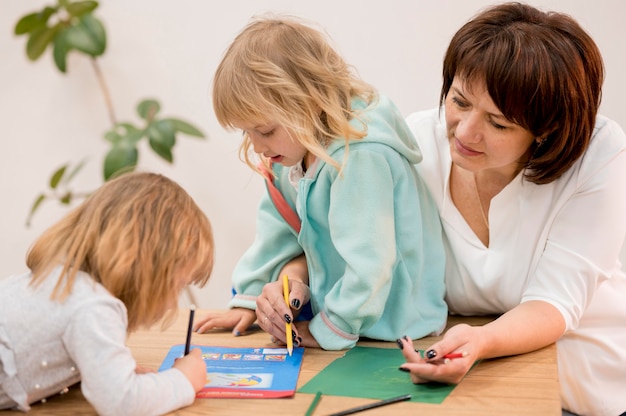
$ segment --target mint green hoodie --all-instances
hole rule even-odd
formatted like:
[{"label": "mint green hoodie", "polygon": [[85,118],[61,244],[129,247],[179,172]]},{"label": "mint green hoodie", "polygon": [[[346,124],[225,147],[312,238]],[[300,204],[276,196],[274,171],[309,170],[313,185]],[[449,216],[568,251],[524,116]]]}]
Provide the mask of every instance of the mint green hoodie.
[{"label": "mint green hoodie", "polygon": [[368,107],[361,99],[353,99],[352,108],[361,111],[358,119],[352,121],[355,127],[362,129],[362,122],[367,123],[367,136],[361,140],[352,140],[346,152],[345,140],[334,140],[327,149],[328,154],[341,165],[347,154],[347,160],[340,175],[336,168],[319,159],[308,170],[295,189],[288,179],[289,168],[276,164],[273,168],[276,175],[275,184],[302,220],[299,235],[280,216],[267,192],[263,197],[259,208],[256,239],[237,264],[233,276],[234,296],[228,306],[255,309],[255,301],[265,284],[277,279],[279,271],[286,262],[304,252],[307,259],[313,316],[309,327],[312,334],[323,349],[334,350],[352,348],[361,336],[390,342],[406,334],[414,339],[441,332],[446,323],[447,309],[444,299],[444,271],[445,261],[440,222],[436,206],[413,165],[421,161],[421,153],[401,114],[392,102],[382,95]]}]

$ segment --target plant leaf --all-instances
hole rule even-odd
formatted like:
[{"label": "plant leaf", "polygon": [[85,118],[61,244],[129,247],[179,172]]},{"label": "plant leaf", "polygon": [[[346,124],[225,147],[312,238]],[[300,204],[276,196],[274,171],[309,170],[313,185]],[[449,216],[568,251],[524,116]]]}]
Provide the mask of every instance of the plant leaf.
[{"label": "plant leaf", "polygon": [[117,123],[114,127],[105,134],[105,139],[110,142],[117,145],[134,147],[136,143],[140,141],[144,135],[146,131],[140,129],[129,123]]},{"label": "plant leaf", "polygon": [[34,61],[38,59],[43,53],[52,40],[56,32],[56,28],[50,28],[46,26],[45,27],[39,28],[31,32],[27,43],[26,50],[28,58]]},{"label": "plant leaf", "polygon": [[147,129],[147,133],[149,140],[150,147],[162,158],[171,163],[173,162],[173,156],[171,150],[174,147],[176,139],[175,135],[175,131],[171,122],[166,119],[159,120],[150,124]]},{"label": "plant leaf", "polygon": [[53,48],[53,56],[55,64],[62,73],[66,73],[67,68],[66,61],[67,55],[71,48],[66,39],[66,29],[61,29],[57,35],[54,39]]},{"label": "plant leaf", "polygon": [[72,194],[71,192],[67,192],[66,194],[62,196],[59,200],[61,204],[65,205],[69,205],[72,199]]},{"label": "plant leaf", "polygon": [[130,145],[134,146],[144,137],[145,133],[145,131],[134,128],[132,129],[127,130],[126,135],[122,139]]},{"label": "plant leaf", "polygon": [[35,200],[33,204],[27,217],[26,224],[27,227],[30,227],[32,219],[33,216],[35,212],[46,198],[45,194],[41,193]]},{"label": "plant leaf", "polygon": [[122,139],[122,135],[117,132],[115,128],[113,128],[105,133],[104,137],[105,139],[113,144],[118,144]]},{"label": "plant leaf", "polygon": [[126,144],[130,146],[134,146],[142,139],[146,132],[144,130],[140,129],[129,123],[119,123],[117,127],[124,129],[124,134],[122,135],[122,139]]},{"label": "plant leaf", "polygon": [[140,102],[137,107],[137,112],[140,117],[145,120],[149,121],[153,119],[160,110],[160,106],[159,102],[153,99],[147,99]]},{"label": "plant leaf", "polygon": [[69,183],[73,178],[84,166],[87,160],[84,157],[72,170],[69,174],[65,175],[63,182],[65,184]]},{"label": "plant leaf", "polygon": [[163,119],[170,122],[175,130],[182,133],[187,135],[201,138],[205,137],[203,133],[197,128],[189,123],[179,119],[171,118]]},{"label": "plant leaf", "polygon": [[108,153],[105,158],[104,165],[104,178],[106,182],[115,175],[128,171],[133,171],[138,162],[138,151],[136,147],[114,146]]},{"label": "plant leaf", "polygon": [[39,13],[35,12],[24,16],[18,21],[14,29],[14,35],[20,35],[25,34],[30,32],[37,28],[45,26],[45,22],[42,23]]},{"label": "plant leaf", "polygon": [[95,57],[103,54],[106,48],[106,35],[103,24],[91,14],[85,14],[79,19],[78,23],[69,27],[66,32],[65,39],[69,47],[80,51],[93,57]]},{"label": "plant leaf", "polygon": [[55,171],[51,177],[50,182],[50,188],[52,189],[56,189],[64,174],[68,166],[67,164],[66,164]]},{"label": "plant leaf", "polygon": [[42,28],[46,26],[50,16],[55,12],[56,12],[56,8],[49,7],[45,7],[42,11],[31,13],[22,17],[17,23],[14,29],[14,35],[20,35],[28,33],[34,31],[35,29]]},{"label": "plant leaf", "polygon": [[83,15],[91,12],[98,7],[98,2],[94,1],[78,1],[80,2],[69,3],[66,7],[67,12],[71,15],[75,17],[79,17]]},{"label": "plant leaf", "polygon": [[172,148],[168,148],[157,142],[150,141],[150,145],[154,152],[158,155],[163,159],[170,163],[173,163],[173,155],[171,149]]}]

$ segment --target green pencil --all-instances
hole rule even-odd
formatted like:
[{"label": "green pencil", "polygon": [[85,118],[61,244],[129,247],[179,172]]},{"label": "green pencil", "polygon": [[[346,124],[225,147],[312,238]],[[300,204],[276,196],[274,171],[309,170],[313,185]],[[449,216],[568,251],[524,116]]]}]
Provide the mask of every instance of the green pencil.
[{"label": "green pencil", "polygon": [[308,409],[305,415],[306,416],[312,416],[313,413],[319,402],[321,398],[321,395],[322,393],[318,391],[315,396]]}]

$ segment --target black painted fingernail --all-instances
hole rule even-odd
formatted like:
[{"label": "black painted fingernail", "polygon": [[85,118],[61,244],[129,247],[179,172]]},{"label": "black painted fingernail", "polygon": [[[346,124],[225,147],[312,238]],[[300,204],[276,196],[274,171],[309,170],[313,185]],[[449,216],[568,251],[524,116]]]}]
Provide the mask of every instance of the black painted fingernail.
[{"label": "black painted fingernail", "polygon": [[297,336],[296,332],[292,330],[292,340],[294,340],[295,341],[297,337]]},{"label": "black painted fingernail", "polygon": [[301,303],[299,299],[293,299],[291,303],[291,304],[295,309],[299,309]]},{"label": "black painted fingernail", "polygon": [[302,337],[299,336],[297,337],[298,343],[299,346],[302,342]]},{"label": "black painted fingernail", "polygon": [[435,358],[437,355],[436,351],[432,349],[427,351],[426,352],[426,358],[431,359]]},{"label": "black painted fingernail", "polygon": [[404,335],[402,338],[408,342],[409,340],[409,339],[407,335]]},{"label": "black painted fingernail", "polygon": [[410,372],[410,369],[403,367],[399,367],[399,370],[405,372]]},{"label": "black painted fingernail", "polygon": [[285,322],[289,324],[290,322],[291,324],[291,317],[287,314],[284,315]]},{"label": "black painted fingernail", "polygon": [[300,340],[296,339],[295,340],[294,338],[293,343],[295,347],[299,347],[300,343]]},{"label": "black painted fingernail", "polygon": [[397,339],[396,342],[400,350],[401,349],[402,351],[403,347],[403,344],[401,339]]}]

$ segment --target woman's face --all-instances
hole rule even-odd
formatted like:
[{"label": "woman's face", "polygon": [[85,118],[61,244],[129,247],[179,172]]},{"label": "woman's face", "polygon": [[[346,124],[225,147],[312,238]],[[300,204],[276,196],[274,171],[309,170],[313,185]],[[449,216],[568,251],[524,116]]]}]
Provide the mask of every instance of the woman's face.
[{"label": "woman's face", "polygon": [[507,120],[493,102],[484,85],[479,83],[471,84],[469,90],[461,78],[455,77],[445,100],[445,108],[446,122],[452,162],[462,168],[475,173],[488,170],[509,176],[511,180],[522,169],[530,154],[530,148],[535,138],[531,133],[520,126]]},{"label": "woman's face", "polygon": [[279,124],[274,122],[263,123],[259,125],[250,123],[240,122],[232,124],[234,127],[242,130],[248,137],[255,153],[260,154],[274,163],[279,163],[285,166],[292,166],[298,163],[304,158],[307,153],[307,149],[302,145],[291,137],[286,128]]}]

